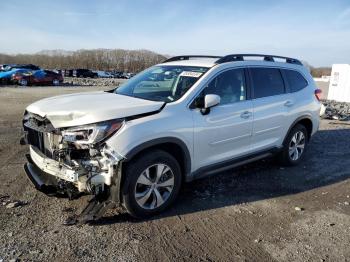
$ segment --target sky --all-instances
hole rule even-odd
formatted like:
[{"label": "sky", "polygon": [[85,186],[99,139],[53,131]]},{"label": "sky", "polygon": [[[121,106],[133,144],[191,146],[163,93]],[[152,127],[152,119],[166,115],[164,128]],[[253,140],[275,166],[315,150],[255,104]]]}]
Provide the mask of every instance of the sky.
[{"label": "sky", "polygon": [[0,9],[1,24],[0,35],[0,53],[33,53],[43,50],[59,49],[70,50],[104,48],[146,49],[167,55],[200,54],[221,55],[236,53],[261,53],[296,57],[314,66],[329,66],[334,63],[350,63],[350,0],[308,0],[243,0],[239,1],[213,0],[175,0],[171,1],[141,0],[58,0],[3,0]]}]

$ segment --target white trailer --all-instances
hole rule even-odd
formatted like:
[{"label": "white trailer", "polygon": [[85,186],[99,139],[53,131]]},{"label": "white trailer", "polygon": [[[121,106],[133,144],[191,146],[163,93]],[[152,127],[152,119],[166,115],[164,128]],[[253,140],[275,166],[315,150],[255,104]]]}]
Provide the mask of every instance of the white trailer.
[{"label": "white trailer", "polygon": [[331,77],[329,87],[327,99],[342,102],[350,102],[350,65],[348,64],[333,64],[332,69]]}]

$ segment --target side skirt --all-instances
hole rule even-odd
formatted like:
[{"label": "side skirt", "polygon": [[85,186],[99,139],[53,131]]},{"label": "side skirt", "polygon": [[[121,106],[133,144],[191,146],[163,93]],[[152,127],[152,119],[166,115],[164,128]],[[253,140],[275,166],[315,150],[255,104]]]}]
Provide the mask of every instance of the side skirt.
[{"label": "side skirt", "polygon": [[273,148],[272,148],[255,153],[228,160],[218,163],[202,167],[192,173],[191,176],[187,177],[186,182],[190,182],[190,181],[213,175],[223,171],[247,164],[258,160],[272,156],[280,152],[281,148],[275,147]]}]

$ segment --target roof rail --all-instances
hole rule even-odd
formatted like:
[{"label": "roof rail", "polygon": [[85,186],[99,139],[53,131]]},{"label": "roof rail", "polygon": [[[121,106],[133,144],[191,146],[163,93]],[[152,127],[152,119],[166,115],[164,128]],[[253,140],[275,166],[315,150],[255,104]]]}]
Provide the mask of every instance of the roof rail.
[{"label": "roof rail", "polygon": [[182,56],[175,56],[168,59],[164,61],[163,62],[163,63],[175,61],[185,60],[189,60],[191,58],[219,58],[219,61],[221,57],[222,59],[222,56],[214,56],[198,55],[184,55]]},{"label": "roof rail", "polygon": [[274,59],[276,58],[281,59],[285,59],[285,62],[288,63],[293,64],[302,65],[302,64],[298,59],[280,56],[273,55],[257,54],[232,54],[222,57],[216,61],[216,64],[222,64],[220,63],[239,61],[244,61],[244,57],[263,57],[264,59],[264,61],[268,61],[272,62],[276,61]]}]

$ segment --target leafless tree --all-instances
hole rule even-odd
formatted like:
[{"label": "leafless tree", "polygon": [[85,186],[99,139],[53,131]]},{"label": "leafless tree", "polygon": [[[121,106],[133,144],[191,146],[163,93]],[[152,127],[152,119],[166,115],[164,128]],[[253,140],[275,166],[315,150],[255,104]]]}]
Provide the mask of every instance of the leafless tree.
[{"label": "leafless tree", "polygon": [[81,49],[83,50],[72,51],[54,50],[44,51],[34,54],[22,54],[14,55],[0,54],[0,64],[34,64],[47,69],[64,69],[85,68],[95,70],[112,70],[128,72],[134,72],[136,73],[148,67],[158,63],[166,59],[166,57],[151,51],[145,50],[135,50],[113,49],[99,49],[87,50]]}]

